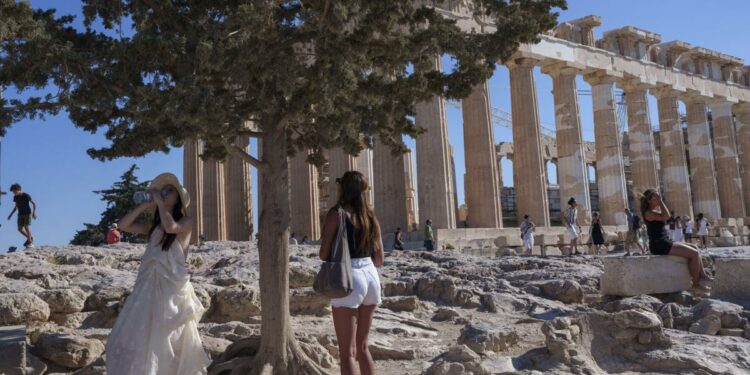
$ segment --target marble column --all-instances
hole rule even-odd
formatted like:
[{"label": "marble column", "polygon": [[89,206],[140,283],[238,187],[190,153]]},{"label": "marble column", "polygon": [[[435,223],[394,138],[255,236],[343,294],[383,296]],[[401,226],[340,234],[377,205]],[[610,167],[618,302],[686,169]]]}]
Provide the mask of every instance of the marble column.
[{"label": "marble column", "polygon": [[713,140],[718,192],[721,212],[724,217],[735,218],[745,218],[745,206],[742,183],[739,169],[737,147],[732,109],[733,103],[723,100],[715,100],[710,104],[712,112]]},{"label": "marble column", "polygon": [[[427,131],[416,138],[417,179],[419,215],[423,225],[425,220],[431,219],[434,228],[451,229],[456,227],[456,211],[453,190],[453,185],[445,110],[445,103],[443,97],[435,97],[417,104],[415,120],[417,126]],[[432,66],[426,68],[430,70],[442,71],[442,62],[440,58],[436,57]]]},{"label": "marble column", "polygon": [[183,148],[184,155],[183,158],[183,183],[190,196],[190,205],[188,206],[187,215],[193,219],[193,225],[190,243],[195,244],[199,242],[199,237],[203,232],[203,163],[200,157],[202,150],[202,145],[200,141],[196,140],[187,140]]},{"label": "marble column", "polygon": [[627,106],[628,124],[629,155],[631,163],[631,174],[634,187],[642,191],[648,188],[659,188],[659,183],[656,165],[656,155],[654,145],[652,126],[649,111],[647,87],[636,84],[625,84],[624,87]]},{"label": "marble column", "polygon": [[500,203],[500,191],[498,183],[498,171],[495,154],[494,136],[490,106],[490,100],[487,81],[475,86],[469,97],[462,99],[465,166],[465,195],[468,208],[467,226],[474,228],[502,228],[502,213]]},{"label": "marble column", "polygon": [[328,150],[328,159],[329,165],[328,169],[329,183],[329,188],[328,207],[331,208],[335,206],[338,202],[339,196],[338,184],[336,181],[337,178],[341,178],[345,172],[358,169],[356,167],[356,158],[347,154],[340,148],[336,148]]},{"label": "marble column", "polygon": [[556,141],[558,154],[557,171],[557,178],[560,189],[560,198],[563,206],[570,197],[574,197],[579,205],[579,217],[585,222],[590,222],[591,212],[590,192],[585,163],[584,143],[582,135],[576,78],[577,73],[575,69],[563,67],[547,67],[542,69],[552,77],[556,124]]},{"label": "marble column", "polygon": [[203,166],[203,224],[204,228],[203,233],[208,241],[226,240],[226,228],[225,181],[225,170],[222,162],[215,160],[206,160]]},{"label": "marble column", "polygon": [[370,207],[374,207],[374,194],[373,187],[374,183],[373,160],[373,150],[365,147],[355,159],[355,169],[363,174],[367,181],[369,186],[368,190],[365,194],[365,200]]},{"label": "marble column", "polygon": [[738,156],[740,167],[740,173],[743,189],[743,198],[745,206],[745,212],[750,214],[750,103],[745,102],[743,103],[735,104],[734,108],[736,124],[736,131],[738,150]]},{"label": "marble column", "polygon": [[509,69],[512,107],[512,133],[514,154],[513,159],[514,186],[516,194],[517,217],[521,218],[526,214],[530,215],[538,226],[550,226],[550,221],[548,195],[544,161],[542,151],[541,128],[538,109],[534,74],[533,70],[537,60],[521,58],[506,63]]},{"label": "marble column", "polygon": [[409,228],[407,231],[411,231],[413,225],[419,225],[419,214],[417,198],[417,190],[415,186],[414,163],[411,149],[403,156],[404,165],[403,168],[405,175],[405,180],[406,188],[405,186],[407,212]]},{"label": "marble column", "polygon": [[626,225],[627,221],[623,211],[628,205],[626,183],[621,146],[622,142],[621,131],[618,124],[615,91],[615,78],[598,73],[585,76],[586,81],[592,86],[592,98],[594,114],[596,161],[596,171],[601,222],[605,225]]},{"label": "marble column", "polygon": [[[685,147],[685,140],[680,119],[678,99],[679,92],[667,87],[662,87],[651,91],[657,97],[659,120],[660,164],[661,176],[664,188],[664,198],[668,206],[681,215],[687,215],[694,217],[693,208]],[[658,185],[653,187],[658,188]]]},{"label": "marble column", "polygon": [[[224,164],[226,169],[225,174],[225,197],[227,224],[226,223],[227,239],[231,241],[250,241],[252,233],[251,179],[249,164],[240,157],[230,154]],[[239,147],[247,152],[249,148],[248,138],[238,138],[235,142],[235,146]]]},{"label": "marble column", "polygon": [[319,204],[318,175],[317,168],[306,161],[309,152],[298,151],[289,161],[290,200],[291,208],[291,233],[295,233],[297,239],[300,240],[307,235],[309,240],[318,240],[321,235],[321,226],[319,216]]},{"label": "marble column", "polygon": [[706,110],[707,100],[698,96],[686,96],[685,100],[687,115],[687,132],[688,138],[691,185],[694,211],[706,215],[711,221],[722,217],[717,188],[714,159],[710,132]]},{"label": "marble column", "polygon": [[392,232],[399,227],[406,233],[409,229],[406,188],[407,186],[404,155],[393,155],[389,146],[376,139],[374,147],[372,151],[373,157],[372,161],[374,178],[373,189],[375,205],[374,209],[380,223],[382,234]]}]

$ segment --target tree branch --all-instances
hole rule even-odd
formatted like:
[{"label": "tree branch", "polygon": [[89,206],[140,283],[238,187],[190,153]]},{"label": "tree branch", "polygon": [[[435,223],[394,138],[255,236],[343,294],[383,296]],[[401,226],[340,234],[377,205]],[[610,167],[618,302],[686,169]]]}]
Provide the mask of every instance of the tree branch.
[{"label": "tree branch", "polygon": [[252,137],[254,138],[258,138],[262,136],[263,134],[263,132],[261,131],[249,130],[242,130],[238,132],[239,135]]},{"label": "tree branch", "polygon": [[266,164],[262,161],[250,155],[243,149],[229,142],[225,141],[223,144],[229,153],[239,157],[256,168],[259,172],[263,172],[266,168]]}]

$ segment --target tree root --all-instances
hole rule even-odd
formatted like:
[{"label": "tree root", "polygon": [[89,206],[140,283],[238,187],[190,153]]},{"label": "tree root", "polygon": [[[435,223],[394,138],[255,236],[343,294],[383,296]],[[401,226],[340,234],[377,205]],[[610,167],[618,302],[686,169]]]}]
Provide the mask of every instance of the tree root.
[{"label": "tree root", "polygon": [[[318,344],[302,343],[292,340],[287,348],[287,363],[279,363],[272,358],[257,354],[260,343],[260,337],[250,337],[238,341],[229,346],[223,354],[216,359],[208,369],[208,375],[279,375],[284,374],[325,375],[331,373],[324,366],[332,367],[333,363],[324,357],[306,354],[315,354],[316,349],[313,345],[319,346],[317,355],[324,352],[323,356],[331,357],[324,348]],[[324,362],[319,364],[315,359]]]}]

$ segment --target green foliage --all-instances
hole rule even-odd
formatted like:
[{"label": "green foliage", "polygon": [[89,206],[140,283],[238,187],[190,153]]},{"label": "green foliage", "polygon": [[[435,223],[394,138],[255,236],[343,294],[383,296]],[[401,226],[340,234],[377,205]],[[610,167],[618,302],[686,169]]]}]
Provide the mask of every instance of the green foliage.
[{"label": "green foliage", "polygon": [[[104,127],[110,146],[89,150],[90,156],[101,159],[141,155],[180,146],[188,139],[199,138],[206,142],[205,156],[223,157],[231,149],[226,146],[239,135],[248,135],[247,122],[251,119],[261,132],[283,131],[288,135],[289,153],[306,148],[312,150],[311,161],[322,162],[322,149],[340,147],[355,155],[364,147],[361,134],[377,136],[397,153],[405,151],[402,135],[416,136],[423,131],[412,123],[416,103],[437,94],[454,99],[466,96],[474,85],[490,77],[497,62],[510,58],[520,43],[533,42],[538,34],[553,27],[557,16],[551,9],[565,6],[565,0],[462,1],[475,9],[475,18],[493,23],[497,30],[489,33],[467,32],[420,1],[329,0],[325,1],[246,1],[230,0],[153,2],[142,0],[82,0],[86,26],[98,21],[108,29],[104,33],[71,29],[68,18],[54,19],[49,12],[34,12],[32,25],[44,25],[44,36],[4,35],[0,67],[0,85],[27,88],[52,83],[60,90],[54,97],[5,103],[0,114],[0,129],[21,118],[65,106],[76,126],[91,132]],[[454,59],[455,69],[446,73],[434,70],[433,58],[447,54]],[[0,0],[5,7],[13,7],[14,1]],[[0,23],[8,16],[0,14]]]},{"label": "green foliage", "polygon": [[[111,224],[116,223],[128,213],[134,209],[136,205],[132,198],[134,193],[138,191],[145,191],[150,182],[139,182],[134,172],[138,169],[136,165],[132,165],[120,178],[120,181],[114,183],[111,188],[93,192],[101,196],[101,200],[107,202],[107,206],[105,210],[101,215],[100,223],[96,224],[84,223],[85,229],[78,231],[71,242],[72,245],[80,245],[97,246],[106,242],[106,235]],[[121,242],[146,243],[146,236],[137,234],[122,232],[121,238]],[[149,222],[152,214],[147,212],[139,217],[139,221]]]}]

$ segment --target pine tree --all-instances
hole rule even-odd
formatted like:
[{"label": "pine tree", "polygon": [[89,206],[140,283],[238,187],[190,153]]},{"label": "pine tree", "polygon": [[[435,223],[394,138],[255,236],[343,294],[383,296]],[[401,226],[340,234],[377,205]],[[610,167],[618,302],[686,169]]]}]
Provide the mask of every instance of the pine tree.
[{"label": "pine tree", "polygon": [[[147,189],[149,182],[139,182],[135,172],[138,168],[134,163],[121,177],[119,181],[115,182],[110,189],[94,191],[94,193],[101,196],[101,200],[107,202],[106,210],[101,214],[101,218],[98,224],[84,223],[85,229],[78,231],[70,243],[76,245],[98,246],[105,243],[107,233],[111,224],[116,223],[136,206],[132,198],[135,192],[140,191],[144,191]],[[146,237],[141,234],[136,234],[124,232],[121,235],[121,242],[142,243],[146,242]],[[139,220],[149,220],[150,215],[144,214]]]},{"label": "pine tree", "polygon": [[[417,136],[424,131],[412,123],[416,104],[437,95],[456,100],[469,94],[473,86],[489,78],[498,63],[509,59],[521,43],[535,43],[538,34],[554,27],[557,15],[552,8],[565,6],[565,0],[480,0],[443,3],[470,9],[479,24],[489,25],[484,32],[463,29],[431,7],[432,1],[320,0],[216,0],[208,1],[82,0],[85,25],[102,24],[107,32],[81,31],[68,26],[70,20],[53,18],[45,12],[36,12],[33,19],[44,25],[45,38],[15,37],[4,41],[0,61],[0,85],[19,88],[57,86],[54,97],[14,99],[0,107],[0,129],[23,118],[66,108],[74,125],[91,132],[104,127],[111,145],[87,151],[92,157],[104,160],[125,156],[141,156],[154,151],[166,152],[194,138],[205,141],[204,157],[223,158],[231,152],[256,167],[260,175],[261,209],[259,220],[260,289],[262,309],[261,342],[252,359],[233,361],[213,371],[230,370],[234,373],[321,374],[326,372],[310,361],[293,336],[289,315],[288,244],[290,217],[288,175],[288,157],[296,152],[309,152],[308,161],[322,166],[324,149],[340,147],[350,154],[358,154],[373,136],[397,154],[406,150],[402,135]],[[260,138],[262,160],[233,145],[237,137]],[[443,72],[435,70],[434,59],[444,55],[452,56],[454,69]]]}]

